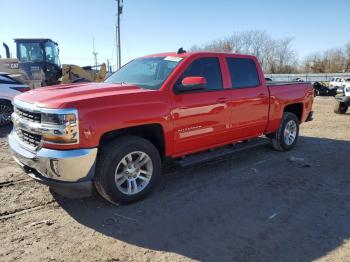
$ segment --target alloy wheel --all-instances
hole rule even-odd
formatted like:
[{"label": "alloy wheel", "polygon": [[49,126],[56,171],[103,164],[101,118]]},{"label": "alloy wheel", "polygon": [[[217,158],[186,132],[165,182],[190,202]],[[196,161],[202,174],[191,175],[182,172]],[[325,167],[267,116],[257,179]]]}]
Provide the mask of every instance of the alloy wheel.
[{"label": "alloy wheel", "polygon": [[3,126],[9,124],[11,122],[11,118],[12,110],[10,106],[4,104],[0,104],[0,125]]},{"label": "alloy wheel", "polygon": [[289,120],[285,126],[284,133],[284,140],[285,144],[289,146],[293,144],[296,138],[297,134],[297,125],[294,120]]},{"label": "alloy wheel", "polygon": [[115,183],[119,191],[125,194],[130,195],[134,195],[142,191],[147,186],[151,179],[153,172],[153,164],[151,159],[147,153],[139,151],[135,151],[124,156],[119,162],[115,171]]}]

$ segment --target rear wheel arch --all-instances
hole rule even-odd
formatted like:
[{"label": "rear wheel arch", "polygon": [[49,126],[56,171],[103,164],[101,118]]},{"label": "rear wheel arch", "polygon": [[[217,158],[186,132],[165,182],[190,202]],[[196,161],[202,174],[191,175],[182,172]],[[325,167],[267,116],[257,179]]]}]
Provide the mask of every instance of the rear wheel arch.
[{"label": "rear wheel arch", "polygon": [[0,98],[0,103],[8,103],[12,105],[12,101],[9,99],[4,98]]},{"label": "rear wheel arch", "polygon": [[292,104],[286,105],[283,111],[283,113],[292,113],[297,116],[297,117],[300,123],[302,120],[302,119],[304,107],[303,103],[296,103]]}]

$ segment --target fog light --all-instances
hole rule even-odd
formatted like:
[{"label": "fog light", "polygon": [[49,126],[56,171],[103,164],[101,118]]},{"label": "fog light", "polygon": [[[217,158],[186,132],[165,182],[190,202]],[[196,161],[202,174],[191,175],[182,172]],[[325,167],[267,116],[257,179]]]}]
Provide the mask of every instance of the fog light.
[{"label": "fog light", "polygon": [[60,177],[59,166],[59,161],[54,159],[51,159],[50,161],[50,165],[51,169],[56,176]]}]

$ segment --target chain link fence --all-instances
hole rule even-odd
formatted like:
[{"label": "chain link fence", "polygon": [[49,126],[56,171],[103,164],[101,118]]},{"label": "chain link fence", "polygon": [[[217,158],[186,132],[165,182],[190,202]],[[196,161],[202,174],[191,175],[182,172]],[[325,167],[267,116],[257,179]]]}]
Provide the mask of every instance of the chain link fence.
[{"label": "chain link fence", "polygon": [[314,74],[265,74],[265,77],[271,78],[274,81],[295,81],[296,79],[300,79],[304,81],[313,82],[327,82],[331,80],[332,78],[337,77],[346,78],[350,78],[350,73],[316,73]]}]

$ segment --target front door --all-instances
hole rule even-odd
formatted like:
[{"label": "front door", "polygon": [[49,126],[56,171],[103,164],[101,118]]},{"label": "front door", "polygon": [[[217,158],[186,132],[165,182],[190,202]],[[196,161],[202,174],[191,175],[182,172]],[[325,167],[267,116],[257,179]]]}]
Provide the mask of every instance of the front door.
[{"label": "front door", "polygon": [[186,92],[181,92],[174,95],[174,107],[172,112],[174,127],[174,155],[180,155],[184,153],[189,153],[210,147],[227,141],[229,133],[229,123],[231,110],[229,105],[232,93],[231,89],[224,89],[223,85],[220,61],[218,57],[210,57],[206,58],[200,58],[192,62],[187,68],[175,85],[180,85],[183,78],[191,76],[200,76],[206,78],[207,84],[205,90]]}]

